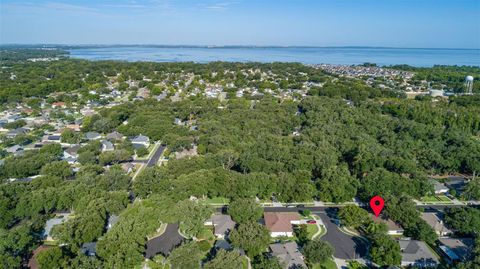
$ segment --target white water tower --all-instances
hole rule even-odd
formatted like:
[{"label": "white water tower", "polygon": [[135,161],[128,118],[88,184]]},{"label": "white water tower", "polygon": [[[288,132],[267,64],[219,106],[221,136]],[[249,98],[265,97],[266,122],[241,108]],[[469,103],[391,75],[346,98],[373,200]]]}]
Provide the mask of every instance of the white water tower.
[{"label": "white water tower", "polygon": [[466,94],[472,94],[473,92],[473,83],[474,79],[473,76],[468,75],[470,76],[466,76],[465,80],[466,88]]}]

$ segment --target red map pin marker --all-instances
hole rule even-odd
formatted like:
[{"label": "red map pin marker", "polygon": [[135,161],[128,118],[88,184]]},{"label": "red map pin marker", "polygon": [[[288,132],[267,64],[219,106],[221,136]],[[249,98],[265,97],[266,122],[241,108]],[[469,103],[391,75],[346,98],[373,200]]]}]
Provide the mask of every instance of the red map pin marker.
[{"label": "red map pin marker", "polygon": [[382,197],[378,196],[374,196],[370,201],[370,206],[374,213],[376,217],[378,217],[382,210],[384,206],[384,201]]}]

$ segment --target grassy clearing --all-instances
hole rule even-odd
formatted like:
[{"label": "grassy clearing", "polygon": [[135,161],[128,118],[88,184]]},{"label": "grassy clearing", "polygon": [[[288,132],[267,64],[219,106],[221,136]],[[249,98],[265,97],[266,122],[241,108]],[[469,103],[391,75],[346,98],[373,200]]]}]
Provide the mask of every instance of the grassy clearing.
[{"label": "grassy clearing", "polygon": [[452,203],[450,199],[447,196],[443,195],[437,195],[433,196],[428,196],[422,197],[421,201],[423,202],[430,203]]},{"label": "grassy clearing", "polygon": [[230,199],[229,198],[219,197],[216,197],[212,198],[208,198],[206,201],[206,203],[211,204],[228,204],[230,203]]},{"label": "grassy clearing", "polygon": [[205,227],[202,231],[198,236],[198,239],[201,240],[213,240],[214,238],[214,237],[213,233],[211,229]]},{"label": "grassy clearing", "polygon": [[337,269],[336,263],[331,259],[322,264],[316,264],[311,268],[314,269]]},{"label": "grassy clearing", "polygon": [[317,225],[313,224],[307,224],[307,228],[308,234],[309,239],[313,239],[312,238],[319,230]]}]

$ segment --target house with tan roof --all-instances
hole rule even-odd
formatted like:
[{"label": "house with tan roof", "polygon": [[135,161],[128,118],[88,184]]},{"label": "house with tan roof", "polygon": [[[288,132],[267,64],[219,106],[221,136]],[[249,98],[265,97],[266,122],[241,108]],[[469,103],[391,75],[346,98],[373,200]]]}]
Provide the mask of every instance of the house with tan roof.
[{"label": "house with tan roof", "polygon": [[446,236],[453,233],[452,232],[452,231],[446,227],[445,226],[442,220],[437,213],[422,213],[421,218],[426,221],[428,225],[432,227],[439,236]]},{"label": "house with tan roof", "polygon": [[380,216],[381,217],[376,217],[372,215],[371,216],[372,218],[375,223],[384,223],[387,227],[387,234],[392,235],[403,235],[404,231],[404,229],[396,223],[390,219]]},{"label": "house with tan roof", "polygon": [[292,237],[293,235],[293,225],[297,225],[300,224],[300,215],[295,212],[265,212],[264,217],[265,225],[270,232],[272,237],[279,237],[283,236]]}]

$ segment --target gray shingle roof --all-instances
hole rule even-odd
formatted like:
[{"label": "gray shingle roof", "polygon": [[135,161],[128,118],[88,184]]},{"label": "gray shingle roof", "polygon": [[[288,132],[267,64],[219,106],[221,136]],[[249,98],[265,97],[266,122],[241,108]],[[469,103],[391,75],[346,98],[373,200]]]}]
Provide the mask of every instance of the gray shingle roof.
[{"label": "gray shingle roof", "polygon": [[437,258],[428,247],[424,242],[415,240],[399,240],[400,247],[401,249],[402,263],[407,263],[420,265],[421,264],[433,264],[439,262]]},{"label": "gray shingle roof", "polygon": [[298,268],[298,266],[303,266],[301,267],[307,268],[303,260],[303,257],[299,250],[296,242],[287,242],[285,243],[280,243],[270,244],[270,249],[272,252],[273,256],[277,257],[286,269],[293,268]]}]

